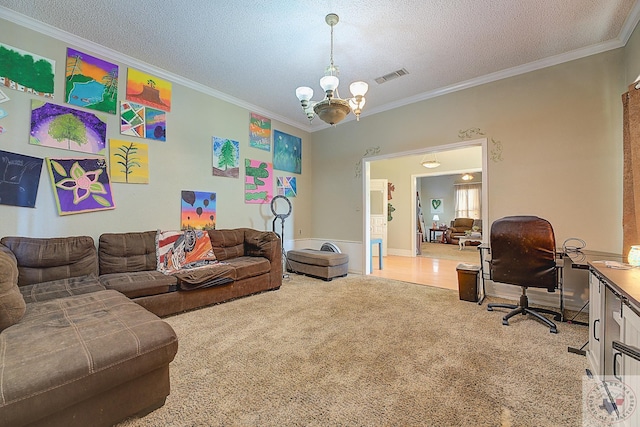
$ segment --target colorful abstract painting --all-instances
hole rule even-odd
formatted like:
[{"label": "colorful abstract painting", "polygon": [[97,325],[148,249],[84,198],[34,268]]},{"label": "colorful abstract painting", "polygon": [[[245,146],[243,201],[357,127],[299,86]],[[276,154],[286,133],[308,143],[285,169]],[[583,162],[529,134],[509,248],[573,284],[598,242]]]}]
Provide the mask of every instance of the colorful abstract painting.
[{"label": "colorful abstract painting", "polygon": [[274,129],[273,168],[277,170],[286,171],[299,174],[301,173],[301,165],[302,147],[301,138],[290,135]]},{"label": "colorful abstract painting", "polygon": [[0,151],[0,204],[34,208],[38,190],[42,167],[43,159],[4,151]]},{"label": "colorful abstract painting", "polygon": [[277,194],[285,196],[289,198],[296,197],[297,193],[296,177],[277,177]]},{"label": "colorful abstract painting", "polygon": [[107,172],[107,166],[104,158],[47,158],[46,161],[59,214],[64,215],[113,209],[115,208],[109,176]]},{"label": "colorful abstract painting", "polygon": [[36,100],[32,100],[30,144],[81,152],[104,155],[106,147],[106,121],[94,113],[77,110],[72,108]]},{"label": "colorful abstract painting", "polygon": [[54,95],[54,83],[55,61],[5,44],[0,43],[0,86],[48,98],[53,99]]},{"label": "colorful abstract painting", "polygon": [[259,204],[270,203],[273,197],[273,171],[272,164],[265,161],[245,159],[245,203],[252,204]]},{"label": "colorful abstract painting", "polygon": [[120,110],[121,124],[121,134],[160,141],[166,141],[166,112],[150,107],[144,105],[126,101],[122,101]]},{"label": "colorful abstract painting", "polygon": [[112,182],[136,184],[149,184],[149,172],[148,149],[148,144],[110,139],[109,142],[109,157],[110,173]]},{"label": "colorful abstract painting", "polygon": [[219,176],[237,178],[239,177],[239,164],[240,154],[239,142],[223,138],[213,137],[212,141],[213,145],[213,176]]},{"label": "colorful abstract painting", "polygon": [[146,105],[164,111],[171,112],[171,101],[172,87],[171,83],[167,81],[135,69],[129,68],[127,78],[126,99],[133,102]]},{"label": "colorful abstract painting", "polygon": [[254,113],[250,113],[250,120],[249,146],[267,151],[270,151],[271,145],[271,120]]},{"label": "colorful abstract painting", "polygon": [[116,115],[118,88],[118,65],[108,62],[71,48],[67,48],[65,89],[66,103]]},{"label": "colorful abstract painting", "polygon": [[216,193],[210,192],[186,191],[181,191],[181,230],[189,229],[212,230],[216,228]]}]

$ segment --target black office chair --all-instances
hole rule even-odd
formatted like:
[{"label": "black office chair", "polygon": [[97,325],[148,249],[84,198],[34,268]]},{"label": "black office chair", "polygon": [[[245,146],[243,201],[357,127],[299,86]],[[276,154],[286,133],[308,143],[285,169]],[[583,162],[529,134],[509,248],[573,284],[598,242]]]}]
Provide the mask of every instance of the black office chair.
[{"label": "black office chair", "polygon": [[555,238],[552,226],[547,220],[533,216],[510,216],[497,220],[492,224],[490,234],[490,257],[488,261],[489,271],[489,277],[492,281],[520,286],[523,291],[518,305],[497,303],[488,304],[488,312],[496,308],[508,308],[513,310],[503,317],[502,325],[509,325],[508,320],[517,314],[530,315],[549,326],[551,333],[557,333],[557,328],[554,322],[545,317],[541,313],[554,315],[554,320],[561,321],[562,317],[561,313],[555,311],[539,308],[532,308],[528,306],[527,287],[546,288],[548,292],[555,292],[556,288],[560,290],[560,311],[563,309],[561,266],[557,264],[556,255]]}]

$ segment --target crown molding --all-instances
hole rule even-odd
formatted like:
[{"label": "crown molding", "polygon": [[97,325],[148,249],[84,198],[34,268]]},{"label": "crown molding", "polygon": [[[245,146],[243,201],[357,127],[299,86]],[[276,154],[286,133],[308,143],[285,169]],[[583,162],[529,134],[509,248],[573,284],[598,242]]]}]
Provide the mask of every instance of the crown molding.
[{"label": "crown molding", "polygon": [[140,70],[221,100],[291,126],[307,132],[311,132],[311,127],[292,120],[288,118],[262,108],[214,89],[147,63],[91,41],[85,39],[22,14],[0,6],[0,18],[1,18],[72,45],[77,48],[88,50],[95,54]]}]

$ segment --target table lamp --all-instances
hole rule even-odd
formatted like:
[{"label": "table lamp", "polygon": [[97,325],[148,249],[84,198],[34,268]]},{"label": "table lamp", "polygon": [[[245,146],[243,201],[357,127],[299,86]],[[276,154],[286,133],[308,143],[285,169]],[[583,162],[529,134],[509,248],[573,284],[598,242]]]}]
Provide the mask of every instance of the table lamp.
[{"label": "table lamp", "polygon": [[438,228],[438,221],[440,220],[439,215],[438,216],[437,214],[433,216],[433,221],[432,228],[434,229]]},{"label": "table lamp", "polygon": [[630,250],[628,254],[628,263],[634,266],[640,266],[640,245],[632,245]]}]

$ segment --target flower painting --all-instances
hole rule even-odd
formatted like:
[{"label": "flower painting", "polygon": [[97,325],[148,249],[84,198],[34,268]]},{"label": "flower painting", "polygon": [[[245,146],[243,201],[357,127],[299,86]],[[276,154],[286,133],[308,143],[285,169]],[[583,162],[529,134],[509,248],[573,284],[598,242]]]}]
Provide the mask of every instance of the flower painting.
[{"label": "flower painting", "polygon": [[58,213],[64,215],[110,209],[114,209],[115,205],[112,195],[111,186],[105,159],[101,158],[88,159],[82,158],[47,158],[46,161],[54,192]]},{"label": "flower painting", "polygon": [[301,173],[301,155],[302,147],[300,138],[275,130],[274,135],[273,168],[277,170],[286,171],[299,174]]}]

